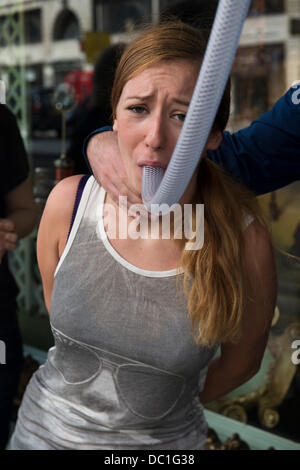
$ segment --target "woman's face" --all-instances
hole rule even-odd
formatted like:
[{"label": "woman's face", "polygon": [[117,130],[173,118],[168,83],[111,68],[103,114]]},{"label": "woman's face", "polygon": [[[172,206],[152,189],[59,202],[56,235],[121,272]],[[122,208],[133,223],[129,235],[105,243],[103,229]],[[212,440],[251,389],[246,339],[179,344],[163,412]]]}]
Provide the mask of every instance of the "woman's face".
[{"label": "woman's face", "polygon": [[[184,121],[197,79],[198,72],[194,64],[186,60],[177,60],[173,62],[162,61],[149,67],[128,81],[123,88],[116,110],[116,117],[114,121],[114,129],[117,133],[119,146],[124,165],[130,182],[135,189],[141,192],[143,166],[159,166],[165,169],[169,163]],[[210,148],[208,139],[205,149]]]}]

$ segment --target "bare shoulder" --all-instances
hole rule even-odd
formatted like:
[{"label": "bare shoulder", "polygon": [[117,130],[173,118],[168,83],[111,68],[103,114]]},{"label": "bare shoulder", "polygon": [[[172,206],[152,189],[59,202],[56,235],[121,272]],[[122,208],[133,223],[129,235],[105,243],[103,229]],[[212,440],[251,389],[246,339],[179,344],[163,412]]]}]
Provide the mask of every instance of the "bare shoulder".
[{"label": "bare shoulder", "polygon": [[51,226],[50,234],[47,233],[47,241],[51,235],[51,237],[54,243],[55,243],[60,247],[59,252],[64,245],[66,240],[70,225],[78,186],[80,180],[83,175],[73,175],[75,176],[68,177],[59,182],[52,190],[48,197],[41,221],[39,232],[41,234],[46,231],[48,232]]},{"label": "bare shoulder", "polygon": [[65,178],[58,183],[56,185],[49,194],[46,205],[46,208],[51,211],[54,210],[54,212],[57,216],[62,215],[62,216],[66,215],[71,211],[72,212],[77,189],[80,180],[83,175],[75,175],[70,177]]}]

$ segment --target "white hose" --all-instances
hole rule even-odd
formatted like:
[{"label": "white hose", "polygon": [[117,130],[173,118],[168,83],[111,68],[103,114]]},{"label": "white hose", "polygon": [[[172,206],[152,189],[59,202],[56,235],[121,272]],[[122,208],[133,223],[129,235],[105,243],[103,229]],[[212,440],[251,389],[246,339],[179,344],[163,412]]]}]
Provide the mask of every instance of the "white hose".
[{"label": "white hose", "polygon": [[220,0],[209,40],[194,91],[182,129],[172,156],[165,173],[161,167],[144,166],[143,171],[142,196],[144,205],[149,212],[162,214],[168,212],[172,205],[178,202],[182,196],[192,176],[199,161],[208,137],[226,85],[239,40],[244,21],[249,8],[250,0]]}]

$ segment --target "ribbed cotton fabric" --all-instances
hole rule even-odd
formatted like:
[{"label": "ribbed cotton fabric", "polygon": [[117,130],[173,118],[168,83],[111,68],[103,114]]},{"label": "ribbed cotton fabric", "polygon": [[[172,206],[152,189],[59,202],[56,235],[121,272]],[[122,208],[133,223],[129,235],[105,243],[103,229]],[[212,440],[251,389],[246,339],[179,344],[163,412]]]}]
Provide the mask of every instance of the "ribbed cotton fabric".
[{"label": "ribbed cotton fabric", "polygon": [[47,361],[33,375],[24,395],[10,449],[182,449],[202,449],[206,439],[207,426],[198,396],[204,384],[208,366],[218,347],[210,348],[195,346],[185,299],[180,283],[176,284],[176,271],[147,271],[131,265],[114,250],[105,236],[102,215],[105,192],[91,176],[85,187],[67,244],[56,271],[50,311],[50,321],[56,345],[49,350]]}]

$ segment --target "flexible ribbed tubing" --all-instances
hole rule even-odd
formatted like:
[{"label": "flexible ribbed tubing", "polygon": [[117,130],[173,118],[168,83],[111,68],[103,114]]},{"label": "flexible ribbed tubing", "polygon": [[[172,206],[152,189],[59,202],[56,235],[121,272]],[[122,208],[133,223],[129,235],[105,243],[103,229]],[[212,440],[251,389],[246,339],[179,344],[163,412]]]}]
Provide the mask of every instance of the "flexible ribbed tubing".
[{"label": "flexible ribbed tubing", "polygon": [[[163,168],[144,166],[143,171],[142,196],[144,205],[149,212],[162,214],[168,212],[170,207],[179,201],[192,177],[200,158],[208,137],[226,85],[235,55],[244,21],[249,8],[250,0],[220,0],[211,33],[194,91],[180,135],[165,174]],[[159,207],[162,203],[165,207]]]}]

